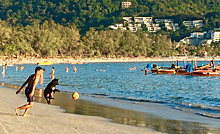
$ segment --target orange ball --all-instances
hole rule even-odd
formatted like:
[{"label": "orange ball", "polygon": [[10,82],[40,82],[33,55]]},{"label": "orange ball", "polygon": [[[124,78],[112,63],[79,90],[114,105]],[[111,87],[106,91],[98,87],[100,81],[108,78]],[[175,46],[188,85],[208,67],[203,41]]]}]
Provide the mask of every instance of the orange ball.
[{"label": "orange ball", "polygon": [[79,99],[79,93],[78,92],[74,92],[72,95],[72,98],[75,100]]}]

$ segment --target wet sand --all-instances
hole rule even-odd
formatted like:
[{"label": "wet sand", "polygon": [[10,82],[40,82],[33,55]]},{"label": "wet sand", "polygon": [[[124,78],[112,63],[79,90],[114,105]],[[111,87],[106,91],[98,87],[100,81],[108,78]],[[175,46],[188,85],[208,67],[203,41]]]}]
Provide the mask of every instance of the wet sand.
[{"label": "wet sand", "polygon": [[[89,134],[94,133],[100,134],[107,133],[111,134],[120,133],[129,133],[127,134],[135,133],[142,134],[150,133],[148,134],[159,133],[154,131],[147,128],[118,124],[110,122],[108,119],[100,117],[80,115],[73,114],[63,113],[64,111],[57,106],[49,105],[35,102],[33,108],[30,109],[28,113],[32,116],[28,117],[18,116],[15,113],[14,108],[18,106],[22,105],[26,103],[26,99],[23,94],[14,95],[16,90],[4,87],[0,87],[0,107],[1,105],[0,114],[0,133],[7,134],[36,133],[43,134],[47,133],[60,134],[67,134],[71,133],[82,134]],[[67,105],[69,104],[63,101],[63,105]],[[23,114],[23,110],[18,113]],[[70,108],[75,109],[74,106]]]},{"label": "wet sand", "polygon": [[[120,133],[118,132],[127,133],[154,133],[157,131],[167,133],[220,133],[220,126],[219,119],[206,118],[202,116],[196,115],[190,112],[173,109],[168,106],[162,104],[152,103],[130,102],[121,100],[113,99],[109,99],[104,97],[96,96],[85,96],[81,95],[79,100],[74,101],[71,97],[71,93],[64,92],[62,93],[56,93],[53,100],[52,104],[60,107],[61,109],[50,105],[44,104],[35,103],[35,106],[30,110],[30,114],[33,115],[31,118],[38,120],[44,120],[44,118],[48,118],[45,120],[53,120],[52,122],[55,127],[54,128],[61,129],[58,125],[63,123],[62,127],[64,127],[65,131],[58,130],[61,132],[86,133],[86,128],[89,133]],[[14,96],[15,90],[10,90],[11,93],[15,102],[13,102],[14,107],[25,103],[26,99],[20,93],[19,97],[23,103],[17,103],[18,96]],[[44,98],[39,97],[39,90],[36,90],[35,95],[35,101],[37,102],[46,103]],[[9,115],[15,118],[17,118],[11,108],[7,110],[8,111],[0,112],[4,115]],[[48,128],[48,132],[57,132],[52,130],[53,128]],[[112,128],[112,125],[117,128],[113,131],[108,128]],[[70,128],[70,132],[67,129],[72,126],[78,129]],[[52,115],[46,111],[52,111],[53,115]],[[56,120],[59,120],[59,123],[55,124]],[[62,120],[60,116],[68,118],[66,119],[62,118]],[[65,114],[61,112],[70,113],[72,114]],[[111,123],[109,122],[115,122],[120,124]],[[17,86],[12,86],[13,88],[17,88]],[[39,130],[35,133],[41,133]],[[88,115],[86,116],[79,116],[81,115]],[[101,116],[96,118],[95,116]],[[90,124],[93,127],[89,127]],[[40,127],[45,127],[43,126],[37,126]],[[7,93],[9,90],[7,88]],[[60,110],[64,109],[64,111]],[[1,119],[0,123],[2,123]],[[47,123],[43,121],[45,124]],[[101,123],[101,127],[99,127]],[[107,126],[107,128],[103,127]],[[19,118],[23,119],[22,117]],[[63,120],[64,122],[60,121]]]}]

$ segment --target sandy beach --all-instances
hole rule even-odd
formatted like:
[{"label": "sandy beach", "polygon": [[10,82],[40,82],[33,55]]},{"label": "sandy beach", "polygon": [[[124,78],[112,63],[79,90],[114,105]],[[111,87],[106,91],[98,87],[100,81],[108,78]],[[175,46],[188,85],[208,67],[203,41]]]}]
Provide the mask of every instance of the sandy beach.
[{"label": "sandy beach", "polygon": [[[190,61],[194,60],[199,61],[211,61],[213,57],[209,57],[206,59],[203,57],[164,57],[156,57],[152,58],[148,57],[149,58],[143,57],[131,57],[113,58],[103,58],[105,57],[99,58],[80,58],[68,57],[66,58],[62,57],[44,58],[37,58],[31,57],[27,58],[21,57],[17,58],[13,58],[1,57],[0,59],[0,63],[9,65],[30,64],[35,64],[43,62],[51,62],[54,64],[79,64],[88,63],[107,62],[151,62],[170,61]],[[220,59],[219,57],[215,57],[216,62],[217,61],[220,61]]]},{"label": "sandy beach", "polygon": [[[30,117],[16,116],[15,113],[14,108],[21,105],[26,104],[26,99],[23,94],[16,95],[14,89],[4,87],[0,87],[1,92],[0,97],[0,107],[1,105],[0,114],[1,114],[0,119],[0,134],[15,134],[28,133],[39,134],[43,133],[50,134],[48,133],[55,134],[67,134],[71,133],[82,134],[92,134],[90,133],[99,134],[104,134],[102,133],[110,134],[114,134],[118,133],[129,134],[135,133],[142,134],[152,134],[159,133],[147,128],[125,125],[113,123],[108,120],[104,118],[91,116],[86,116],[73,114],[63,113],[63,110],[56,106],[39,103],[34,103],[34,107],[29,110]],[[18,113],[22,114],[23,110]]]}]

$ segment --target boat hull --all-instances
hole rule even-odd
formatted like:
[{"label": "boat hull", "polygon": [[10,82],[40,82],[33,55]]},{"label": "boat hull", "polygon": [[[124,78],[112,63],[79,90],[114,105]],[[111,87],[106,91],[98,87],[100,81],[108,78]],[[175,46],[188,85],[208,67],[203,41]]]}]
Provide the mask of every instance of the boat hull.
[{"label": "boat hull", "polygon": [[157,74],[175,74],[176,73],[175,70],[169,69],[171,70],[159,69],[152,69],[151,72]]},{"label": "boat hull", "polygon": [[177,69],[175,74],[178,75],[188,75],[191,74],[184,69]]},{"label": "boat hull", "polygon": [[189,74],[192,76],[204,76],[215,77],[219,77],[220,76],[220,72],[193,72]]}]

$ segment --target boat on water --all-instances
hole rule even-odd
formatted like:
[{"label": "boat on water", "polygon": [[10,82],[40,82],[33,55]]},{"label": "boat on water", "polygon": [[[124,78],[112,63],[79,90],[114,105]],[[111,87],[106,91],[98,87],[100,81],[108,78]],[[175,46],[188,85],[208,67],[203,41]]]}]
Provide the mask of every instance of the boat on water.
[{"label": "boat on water", "polygon": [[190,73],[185,70],[187,69],[176,69],[175,71],[177,72],[174,74],[179,75],[189,75]]},{"label": "boat on water", "polygon": [[[181,69],[178,67],[174,65],[176,64],[172,64],[171,67],[159,67],[155,64],[154,63],[151,69],[151,72],[157,74],[176,74],[176,69]],[[149,68],[149,65],[146,67]]]},{"label": "boat on water", "polygon": [[192,76],[220,76],[220,65],[214,66],[214,57],[213,60],[208,64],[207,65],[195,68],[195,70],[189,74]]},{"label": "boat on water", "polygon": [[[168,67],[157,67],[156,63],[155,65],[154,63],[151,69],[151,72],[157,74],[169,74],[182,75],[199,76],[208,76],[212,77],[212,76],[216,77],[217,75],[219,78],[220,74],[220,64],[216,66],[214,66],[214,58],[210,63],[204,66],[196,67],[196,63],[195,65],[192,61],[192,64],[188,64],[184,67],[175,66],[175,64],[172,64],[170,68]],[[178,61],[177,64],[178,66]]]},{"label": "boat on water", "polygon": [[52,65],[54,63],[50,61],[46,61],[37,63],[39,65]]},{"label": "boat on water", "polygon": [[215,71],[211,70],[196,70],[191,73],[189,74],[192,76],[216,76],[214,77],[218,76],[219,78],[220,74],[220,71],[214,70]]},{"label": "boat on water", "polygon": [[151,72],[157,74],[174,74],[177,72],[173,69],[160,69],[155,68],[151,69]]}]

